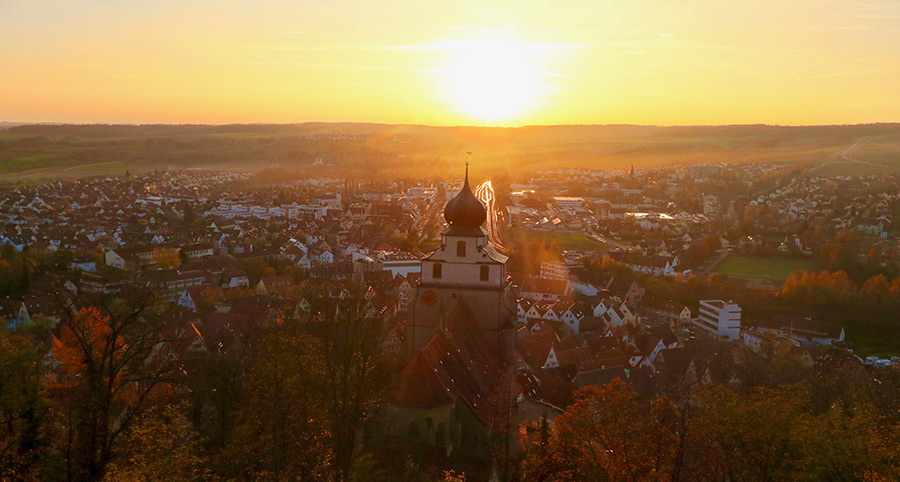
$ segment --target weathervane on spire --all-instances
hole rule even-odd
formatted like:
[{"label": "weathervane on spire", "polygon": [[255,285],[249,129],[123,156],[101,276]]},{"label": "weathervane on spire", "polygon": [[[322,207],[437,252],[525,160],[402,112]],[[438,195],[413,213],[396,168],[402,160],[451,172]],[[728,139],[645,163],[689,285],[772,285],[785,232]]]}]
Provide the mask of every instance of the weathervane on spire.
[{"label": "weathervane on spire", "polygon": [[467,151],[466,153],[467,157],[466,163],[465,178],[465,185],[468,186],[468,169],[470,161],[470,157],[472,153],[471,151]]}]

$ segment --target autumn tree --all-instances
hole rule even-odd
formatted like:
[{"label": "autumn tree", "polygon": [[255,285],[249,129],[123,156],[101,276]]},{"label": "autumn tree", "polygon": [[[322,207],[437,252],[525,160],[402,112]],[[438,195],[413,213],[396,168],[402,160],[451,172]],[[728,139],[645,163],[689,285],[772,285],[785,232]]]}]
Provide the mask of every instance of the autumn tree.
[{"label": "autumn tree", "polygon": [[821,249],[821,255],[825,262],[828,269],[833,271],[844,270],[854,270],[858,265],[857,256],[862,240],[862,235],[858,230],[854,229],[840,231],[835,237],[832,242],[824,244]]},{"label": "autumn tree", "polygon": [[176,375],[177,355],[182,349],[179,329],[166,323],[166,314],[151,294],[127,290],[115,295],[99,299],[96,307],[82,308],[76,312],[66,310],[67,316],[60,322],[58,338],[53,342],[53,355],[60,363],[59,382],[52,387],[58,404],[56,411],[64,427],[66,442],[58,448],[64,458],[66,477],[70,480],[98,480],[103,477],[109,462],[116,456],[121,438],[152,401],[163,397],[166,388]]},{"label": "autumn tree", "polygon": [[608,253],[602,259],[601,264],[601,268],[606,271],[614,271],[617,264]]},{"label": "autumn tree", "polygon": [[890,290],[890,295],[896,299],[900,299],[900,278],[895,278],[891,281]]},{"label": "autumn tree", "polygon": [[357,452],[357,440],[364,424],[381,404],[383,391],[388,384],[388,363],[382,352],[382,344],[386,333],[384,320],[373,302],[373,293],[366,286],[351,284],[339,288],[326,285],[308,289],[305,297],[310,305],[309,315],[302,321],[303,329],[313,337],[314,355],[322,371],[321,389],[325,395],[324,413],[327,417],[329,434],[332,438],[334,478],[339,481],[347,480]]},{"label": "autumn tree", "polygon": [[12,245],[7,243],[0,246],[0,296],[21,295],[25,293],[23,289],[28,282],[24,279],[27,269],[24,256],[20,253],[16,253]]},{"label": "autumn tree", "polygon": [[788,299],[799,303],[812,304],[819,304],[846,301],[850,299],[854,293],[854,286],[845,272],[841,271],[834,272],[824,271],[817,273],[798,270],[791,273],[783,284],[781,294]]},{"label": "autumn tree", "polygon": [[758,208],[754,206],[747,206],[744,210],[739,229],[741,233],[749,234],[753,232],[753,230],[758,218],[759,212]]},{"label": "autumn tree", "polygon": [[444,477],[437,482],[466,482],[466,478],[464,473],[458,474],[454,470],[449,470],[444,473]]},{"label": "autumn tree", "polygon": [[134,482],[154,480],[178,482],[199,482],[210,479],[211,475],[204,454],[202,441],[185,415],[185,407],[181,405],[162,405],[149,410],[136,420],[131,430],[125,435],[120,455],[109,466],[104,481],[111,482]]},{"label": "autumn tree", "polygon": [[294,325],[274,327],[260,342],[260,349],[248,371],[246,387],[247,396],[238,413],[236,426],[230,437],[228,451],[232,473],[258,480],[327,480],[332,457],[330,434],[327,429],[325,395],[322,391],[324,374],[316,357],[315,340]]},{"label": "autumn tree", "polygon": [[756,388],[747,394],[741,395],[724,386],[714,386],[700,396],[703,415],[698,423],[698,428],[712,443],[714,450],[711,462],[723,468],[727,480],[755,480],[786,481],[795,480],[804,471],[799,462],[802,452],[802,443],[812,420],[807,412],[808,392],[803,386],[785,386],[774,388]]},{"label": "autumn tree", "polygon": [[153,250],[152,257],[160,268],[179,268],[182,262],[179,250],[174,248],[157,248]]},{"label": "autumn tree", "polygon": [[854,403],[835,403],[826,411],[815,418],[805,434],[804,453],[801,460],[804,469],[798,480],[818,481],[877,480],[900,480],[900,452],[897,448],[900,443],[900,426],[897,421],[878,412],[871,404],[858,401]]},{"label": "autumn tree", "polygon": [[870,278],[863,284],[858,293],[860,298],[865,302],[878,304],[883,303],[889,300],[891,296],[891,286],[885,275],[880,274]]},{"label": "autumn tree", "polygon": [[522,449],[522,461],[520,467],[521,479],[536,482],[551,482],[572,480],[572,471],[563,457],[559,443],[555,440],[552,428],[545,413],[536,425],[528,425],[521,428],[519,445]]},{"label": "autumn tree", "polygon": [[679,447],[679,439],[676,433],[676,414],[671,404],[663,398],[647,403],[641,402],[627,383],[617,378],[603,387],[587,386],[580,389],[574,394],[575,402],[557,420],[561,449],[572,469],[576,480],[642,481],[666,480],[675,476]]},{"label": "autumn tree", "polygon": [[681,261],[687,266],[696,267],[711,257],[722,247],[719,235],[712,235],[696,241],[681,255]]},{"label": "autumn tree", "polygon": [[246,260],[241,263],[241,267],[247,274],[250,281],[251,285],[256,283],[262,278],[267,267],[266,263],[261,259],[256,258],[252,259]]},{"label": "autumn tree", "polygon": [[0,329],[0,480],[38,480],[38,463],[45,444],[43,427],[46,419],[47,401],[42,382],[44,371],[38,352],[39,348],[29,341],[26,337]]},{"label": "autumn tree", "polygon": [[[253,311],[232,309],[229,313],[218,318],[207,317],[204,324],[190,326],[200,344],[186,356],[182,364],[186,374],[184,384],[188,394],[191,420],[212,449],[218,452],[225,448],[234,427],[237,423],[239,409],[245,402],[247,373],[256,356],[260,342],[269,326],[269,321]],[[251,290],[242,290],[249,294]],[[217,462],[214,456],[213,465]],[[225,465],[231,461],[226,460]]]},{"label": "autumn tree", "polygon": [[599,263],[596,261],[585,260],[582,265],[591,276],[595,276],[598,274],[618,276],[632,276],[633,272],[631,268],[624,264],[616,262],[609,254],[606,254]]},{"label": "autumn tree", "polygon": [[517,428],[514,422],[515,414],[515,409],[511,394],[513,389],[511,379],[508,375],[503,373],[486,400],[490,431],[489,451],[497,464],[497,468],[502,479],[508,479],[511,469],[514,438]]}]

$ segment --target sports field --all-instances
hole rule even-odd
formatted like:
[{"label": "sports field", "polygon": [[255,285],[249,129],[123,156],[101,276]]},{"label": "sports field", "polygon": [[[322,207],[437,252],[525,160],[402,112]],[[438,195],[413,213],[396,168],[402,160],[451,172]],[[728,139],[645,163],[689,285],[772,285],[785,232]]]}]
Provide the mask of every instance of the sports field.
[{"label": "sports field", "polygon": [[774,257],[766,257],[731,255],[717,266],[714,272],[734,277],[783,281],[794,271],[800,269],[811,271],[817,271],[822,269],[816,260],[805,259]]}]

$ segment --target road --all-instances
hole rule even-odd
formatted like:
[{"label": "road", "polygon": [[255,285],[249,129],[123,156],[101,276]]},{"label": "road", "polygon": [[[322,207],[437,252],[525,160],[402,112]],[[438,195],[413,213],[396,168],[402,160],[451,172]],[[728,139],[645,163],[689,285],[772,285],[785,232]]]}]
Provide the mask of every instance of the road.
[{"label": "road", "polygon": [[437,224],[440,228],[440,222],[439,217],[444,205],[443,199],[439,199],[435,198],[430,204],[428,212],[419,219],[414,227],[418,233],[418,238],[419,242],[426,241],[425,228],[429,225],[433,223]]},{"label": "road", "polygon": [[851,145],[844,149],[836,155],[834,160],[820,164],[810,169],[809,173],[811,174],[818,170],[830,165],[849,162],[849,163],[871,165],[870,162],[849,157],[851,154],[870,139],[869,137],[862,137],[853,142]]},{"label": "road", "polygon": [[488,233],[489,240],[498,248],[505,249],[499,237],[499,224],[497,218],[497,211],[494,204],[495,198],[495,194],[490,179],[479,185],[476,189],[474,194],[486,207],[487,216],[485,226]]}]

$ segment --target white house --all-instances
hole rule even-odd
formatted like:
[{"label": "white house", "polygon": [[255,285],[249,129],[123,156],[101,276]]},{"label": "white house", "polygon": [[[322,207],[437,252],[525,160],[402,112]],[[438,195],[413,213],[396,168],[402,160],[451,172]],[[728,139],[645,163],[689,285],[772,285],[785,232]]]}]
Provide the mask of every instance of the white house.
[{"label": "white house", "polygon": [[580,323],[585,318],[584,312],[576,308],[570,308],[565,311],[560,318],[560,321],[565,322],[569,326],[570,326],[575,333],[579,333]]},{"label": "white house", "polygon": [[540,302],[534,302],[526,312],[525,317],[526,320],[533,319],[543,319],[543,314],[547,309],[546,305]]},{"label": "white house", "polygon": [[134,259],[126,259],[131,257],[122,253],[121,254],[115,250],[110,249],[105,252],[105,264],[116,268],[123,269],[123,270],[128,268],[130,264],[133,264]]},{"label": "white house", "polygon": [[532,308],[535,303],[528,299],[524,298],[520,298],[517,302],[517,321],[523,324],[526,320],[528,311]]},{"label": "white house", "polygon": [[808,318],[803,318],[781,315],[777,315],[770,321],[761,322],[757,328],[759,332],[779,335],[790,339],[799,344],[805,345],[826,346],[836,342],[843,342],[845,338],[845,332],[843,326],[824,323]]}]

